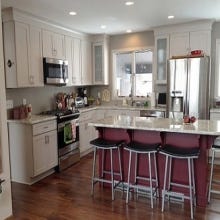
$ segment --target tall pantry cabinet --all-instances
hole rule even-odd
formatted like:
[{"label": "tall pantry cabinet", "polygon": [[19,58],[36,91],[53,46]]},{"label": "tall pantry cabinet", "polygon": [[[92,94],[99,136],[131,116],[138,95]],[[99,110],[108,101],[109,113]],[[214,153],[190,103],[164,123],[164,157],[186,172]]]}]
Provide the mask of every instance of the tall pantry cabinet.
[{"label": "tall pantry cabinet", "polygon": [[6,88],[32,87],[40,86],[44,86],[42,71],[43,71],[42,58],[42,43],[41,28],[24,22],[18,21],[14,18],[14,12],[11,8],[8,10],[3,11],[3,28],[4,50],[5,61],[6,81]]}]

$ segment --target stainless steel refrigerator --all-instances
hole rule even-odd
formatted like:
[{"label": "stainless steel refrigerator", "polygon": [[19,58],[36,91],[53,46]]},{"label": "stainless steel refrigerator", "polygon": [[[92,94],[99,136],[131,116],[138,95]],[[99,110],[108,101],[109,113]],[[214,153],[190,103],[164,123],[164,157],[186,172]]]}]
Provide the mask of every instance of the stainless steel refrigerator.
[{"label": "stainless steel refrigerator", "polygon": [[209,115],[209,86],[210,82],[209,75],[209,57],[198,57],[196,58],[170,59],[168,62],[168,72],[167,99],[167,115],[168,117],[180,119],[185,115],[194,116],[200,119],[208,119]]}]

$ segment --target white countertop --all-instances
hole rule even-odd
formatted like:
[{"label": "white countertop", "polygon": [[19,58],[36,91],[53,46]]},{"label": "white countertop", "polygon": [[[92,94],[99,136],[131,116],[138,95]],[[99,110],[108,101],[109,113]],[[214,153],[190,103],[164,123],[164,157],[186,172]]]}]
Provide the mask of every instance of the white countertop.
[{"label": "white countertop", "polygon": [[191,134],[212,135],[216,136],[220,135],[220,121],[202,120],[197,120],[195,123],[191,124],[185,124],[181,121],[176,121],[172,119],[164,118],[154,118],[150,117],[148,118],[140,117],[136,117],[120,115],[119,116],[109,117],[89,123],[89,126],[101,127],[112,128],[133,129],[142,130],[146,130],[166,132],[186,133]]},{"label": "white countertop", "polygon": [[166,108],[152,107],[145,107],[141,106],[139,107],[135,106],[131,106],[127,105],[128,106],[118,105],[100,105],[98,106],[90,106],[82,108],[79,108],[79,109],[80,112],[84,112],[97,109],[109,110],[107,109],[116,110],[124,110],[122,109],[129,110],[134,110],[132,111],[139,110],[146,110],[155,111],[153,110],[165,112],[166,110]]},{"label": "white countertop", "polygon": [[17,123],[30,124],[34,124],[50,120],[53,120],[57,118],[56,116],[46,115],[31,115],[31,117],[29,118],[24,119],[12,120],[8,120],[8,123]]}]

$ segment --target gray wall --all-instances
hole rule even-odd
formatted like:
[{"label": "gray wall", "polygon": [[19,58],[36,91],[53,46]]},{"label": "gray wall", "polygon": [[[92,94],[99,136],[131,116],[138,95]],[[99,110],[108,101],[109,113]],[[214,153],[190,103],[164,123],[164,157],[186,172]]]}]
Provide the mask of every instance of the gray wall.
[{"label": "gray wall", "polygon": [[22,104],[23,98],[27,99],[27,104],[31,103],[33,111],[34,114],[38,113],[42,111],[49,110],[56,108],[56,94],[60,92],[69,93],[75,92],[77,88],[73,87],[62,87],[50,86],[46,86],[45,87],[31,88],[6,89],[6,96],[7,100],[11,98],[14,102],[14,106],[18,106]]},{"label": "gray wall", "polygon": [[91,90],[91,94],[95,97],[97,97],[97,93],[102,91],[102,90],[106,88],[110,90],[111,91],[112,75],[112,51],[115,50],[127,49],[145,47],[150,47],[150,48],[154,47],[154,35],[153,31],[143,31],[145,32],[141,32],[126,34],[116,35],[110,36],[110,43],[109,48],[110,46],[109,53],[109,75],[110,85],[108,86],[97,86],[92,88]]}]

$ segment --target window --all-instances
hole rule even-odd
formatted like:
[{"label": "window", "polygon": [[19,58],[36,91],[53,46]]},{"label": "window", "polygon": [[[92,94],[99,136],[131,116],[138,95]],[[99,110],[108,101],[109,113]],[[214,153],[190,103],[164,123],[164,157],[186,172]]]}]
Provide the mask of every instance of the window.
[{"label": "window", "polygon": [[115,97],[142,97],[147,96],[148,93],[152,93],[152,77],[153,79],[152,70],[153,54],[151,50],[142,50],[140,51],[118,52],[113,54],[114,60],[114,77],[113,84],[115,95]]}]

